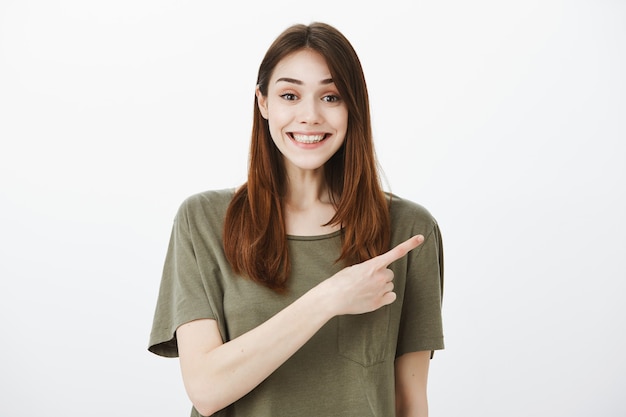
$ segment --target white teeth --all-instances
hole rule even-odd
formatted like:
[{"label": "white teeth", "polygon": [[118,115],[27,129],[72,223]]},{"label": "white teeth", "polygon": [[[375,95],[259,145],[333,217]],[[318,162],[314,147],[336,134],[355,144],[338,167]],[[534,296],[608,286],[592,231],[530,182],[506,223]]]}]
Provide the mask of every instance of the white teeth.
[{"label": "white teeth", "polygon": [[292,134],[293,139],[298,142],[308,144],[317,143],[323,140],[325,136],[326,135],[310,135]]}]

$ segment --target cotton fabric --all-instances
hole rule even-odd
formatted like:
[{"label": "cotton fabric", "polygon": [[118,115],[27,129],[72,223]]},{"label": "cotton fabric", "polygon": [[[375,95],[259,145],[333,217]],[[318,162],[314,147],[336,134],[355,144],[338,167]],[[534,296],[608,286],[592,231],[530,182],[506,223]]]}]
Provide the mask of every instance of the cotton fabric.
[{"label": "cotton fabric", "polygon": [[[443,281],[443,254],[441,234],[437,222],[423,206],[390,194],[391,232],[391,248],[416,234],[423,234],[426,240],[418,247],[390,265],[394,273],[395,302],[370,313],[335,317],[326,324],[299,350],[254,390],[230,406],[216,413],[215,417],[275,417],[279,416],[300,417],[388,417],[395,414],[394,359],[405,353],[419,351],[432,351],[444,348],[441,309]],[[164,357],[178,357],[175,331],[181,324],[198,319],[216,319],[224,343],[263,323],[316,285],[346,266],[336,262],[341,248],[341,231],[319,236],[288,236],[289,254],[292,267],[287,294],[280,295],[233,272],[223,252],[222,237],[225,213],[234,193],[233,189],[201,192],[186,199],[181,205],[175,217],[161,282],[149,343],[149,351]],[[191,416],[201,416],[192,408]]]}]

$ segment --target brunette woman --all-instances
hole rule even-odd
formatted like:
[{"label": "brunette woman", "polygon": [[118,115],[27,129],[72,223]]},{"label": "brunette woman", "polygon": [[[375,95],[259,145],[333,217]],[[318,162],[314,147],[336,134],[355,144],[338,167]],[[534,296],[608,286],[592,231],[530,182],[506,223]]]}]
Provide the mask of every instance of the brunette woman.
[{"label": "brunette woman", "polygon": [[207,191],[191,196],[182,204],[176,216],[165,264],[149,346],[151,352],[168,357],[179,356],[184,384],[193,405],[192,416],[300,417],[427,416],[427,377],[432,351],[443,348],[441,305],[443,266],[441,235],[436,221],[424,207],[383,191],[378,174],[372,137],[367,89],[359,59],[348,40],[338,30],[324,23],[288,27],[271,45],[259,68],[247,182],[235,189]]}]

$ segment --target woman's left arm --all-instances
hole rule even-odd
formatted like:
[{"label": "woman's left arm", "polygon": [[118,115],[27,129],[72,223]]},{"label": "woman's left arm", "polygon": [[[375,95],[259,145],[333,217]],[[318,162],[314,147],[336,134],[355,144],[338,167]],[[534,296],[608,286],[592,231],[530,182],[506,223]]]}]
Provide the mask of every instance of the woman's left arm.
[{"label": "woman's left arm", "polygon": [[396,417],[428,417],[427,384],[431,351],[420,351],[407,353],[397,358],[395,362],[395,382],[396,404]]}]

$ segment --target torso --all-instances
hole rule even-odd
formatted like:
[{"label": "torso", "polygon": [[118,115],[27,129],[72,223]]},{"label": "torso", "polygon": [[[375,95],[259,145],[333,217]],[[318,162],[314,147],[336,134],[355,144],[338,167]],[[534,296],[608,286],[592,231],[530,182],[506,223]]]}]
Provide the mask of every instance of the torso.
[{"label": "torso", "polygon": [[[252,391],[216,415],[221,417],[238,416],[268,417],[273,416],[307,417],[314,414],[329,417],[389,416],[394,414],[394,362],[396,356],[405,352],[443,348],[440,307],[440,268],[438,256],[439,237],[437,224],[426,210],[408,201],[395,197],[392,203],[392,247],[419,232],[427,238],[418,251],[413,251],[390,266],[394,273],[394,290],[398,295],[396,302],[370,313],[334,317],[290,358]],[[326,224],[335,211],[327,206],[312,204],[316,209],[295,211],[289,218],[291,236],[287,237],[292,264],[287,293],[280,294],[234,273],[224,256],[221,232],[225,215],[233,194],[231,189],[205,192],[188,198],[179,210],[174,225],[171,249],[167,258],[150,340],[150,351],[167,356],[178,356],[176,339],[172,336],[179,325],[194,320],[208,318],[216,320],[224,341],[232,340],[263,323],[314,287],[343,268],[344,264],[336,261],[341,251],[342,238],[340,233],[319,234],[331,228],[302,226]],[[192,416],[201,416],[194,411]]]}]

